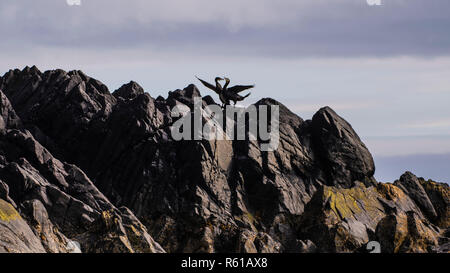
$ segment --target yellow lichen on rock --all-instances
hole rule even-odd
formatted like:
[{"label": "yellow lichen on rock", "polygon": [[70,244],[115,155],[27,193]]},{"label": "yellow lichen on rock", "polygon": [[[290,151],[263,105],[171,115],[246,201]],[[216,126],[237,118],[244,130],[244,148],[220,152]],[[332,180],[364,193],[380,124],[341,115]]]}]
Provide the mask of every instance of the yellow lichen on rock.
[{"label": "yellow lichen on rock", "polygon": [[405,241],[408,235],[408,225],[407,218],[405,214],[401,214],[396,217],[396,221],[394,237],[394,253],[398,253],[401,247]]},{"label": "yellow lichen on rock", "polygon": [[386,199],[394,201],[400,199],[405,199],[406,197],[405,193],[398,187],[390,183],[379,183],[377,186],[377,191],[385,197],[386,197]]},{"label": "yellow lichen on rock", "polygon": [[9,222],[17,219],[21,217],[17,211],[16,211],[12,205],[5,201],[1,199],[0,200],[0,220],[5,222]]},{"label": "yellow lichen on rock", "polygon": [[338,219],[342,219],[352,217],[356,214],[361,212],[361,209],[357,202],[364,204],[368,203],[369,199],[367,195],[360,187],[356,187],[348,189],[339,189],[332,187],[324,186],[324,194],[325,200],[329,199],[330,208],[335,214]]},{"label": "yellow lichen on rock", "polygon": [[428,195],[435,196],[434,203],[435,208],[439,212],[440,216],[437,220],[437,225],[440,227],[445,229],[450,228],[450,189],[447,185],[429,180],[427,181],[423,180],[419,180],[419,181],[427,193]]},{"label": "yellow lichen on rock", "polygon": [[114,222],[113,212],[109,210],[105,210],[107,211],[102,211],[102,215],[101,213],[102,219],[106,227],[109,228],[113,226]]}]

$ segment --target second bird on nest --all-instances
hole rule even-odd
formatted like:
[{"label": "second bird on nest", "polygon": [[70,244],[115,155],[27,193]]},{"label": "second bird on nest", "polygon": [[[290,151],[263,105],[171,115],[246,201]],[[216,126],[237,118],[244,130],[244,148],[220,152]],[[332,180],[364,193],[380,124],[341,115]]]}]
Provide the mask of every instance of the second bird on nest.
[{"label": "second bird on nest", "polygon": [[[237,101],[241,101],[248,97],[251,93],[244,96],[238,94],[243,91],[254,87],[256,85],[237,85],[232,87],[228,87],[229,84],[231,79],[224,77],[225,78],[217,77],[216,76],[215,81],[216,85],[211,84],[201,79],[196,76],[197,79],[202,82],[202,84],[209,88],[218,94],[220,99],[222,103],[222,107],[225,107],[226,105],[230,105],[230,102],[233,101],[235,106]],[[226,82],[223,87],[219,82],[225,80]]]}]

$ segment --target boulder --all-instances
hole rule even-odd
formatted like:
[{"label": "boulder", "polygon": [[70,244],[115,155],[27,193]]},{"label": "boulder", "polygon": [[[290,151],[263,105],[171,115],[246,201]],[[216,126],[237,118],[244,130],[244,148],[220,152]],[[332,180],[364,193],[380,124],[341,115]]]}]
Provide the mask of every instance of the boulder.
[{"label": "boulder", "polygon": [[370,186],[374,181],[373,176],[375,171],[375,167],[373,159],[370,153],[364,143],[360,139],[350,124],[340,117],[329,107],[324,107],[313,116],[311,125],[314,144],[319,152],[322,161],[327,175],[332,183],[346,188],[353,186],[353,181],[361,181]]}]

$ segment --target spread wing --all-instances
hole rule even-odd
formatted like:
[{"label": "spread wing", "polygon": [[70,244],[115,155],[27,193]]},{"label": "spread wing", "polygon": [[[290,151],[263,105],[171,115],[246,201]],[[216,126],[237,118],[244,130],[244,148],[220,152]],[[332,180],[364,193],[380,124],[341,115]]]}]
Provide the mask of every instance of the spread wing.
[{"label": "spread wing", "polygon": [[230,91],[237,94],[238,93],[239,93],[245,90],[250,89],[255,87],[255,85],[238,85],[228,88],[228,91]]},{"label": "spread wing", "polygon": [[213,90],[214,92],[218,93],[218,91],[217,91],[215,86],[201,79],[196,76],[197,79],[202,82],[202,84],[208,88]]}]

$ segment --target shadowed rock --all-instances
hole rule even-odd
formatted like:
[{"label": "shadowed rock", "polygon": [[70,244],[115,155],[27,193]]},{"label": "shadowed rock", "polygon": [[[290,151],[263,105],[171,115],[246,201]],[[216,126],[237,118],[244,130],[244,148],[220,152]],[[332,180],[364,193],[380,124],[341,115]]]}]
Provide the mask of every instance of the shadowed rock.
[{"label": "shadowed rock", "polygon": [[127,84],[125,84],[113,93],[113,95],[117,98],[129,99],[133,99],[140,95],[144,93],[144,91],[142,87],[137,83],[133,81],[131,81]]},{"label": "shadowed rock", "polygon": [[[24,129],[16,129],[16,125],[20,123],[8,101],[3,99],[0,108],[10,116],[1,116],[6,120],[17,120],[17,122],[5,122],[4,130],[0,134],[0,158],[1,198],[9,200],[11,205],[1,199],[0,205],[0,225],[15,232],[3,233],[0,245],[0,251],[11,252],[74,252],[71,246],[74,240],[80,243],[82,252],[163,252],[162,248],[147,234],[147,230],[129,211],[116,209],[107,199],[93,184],[83,171],[76,166],[59,161],[49,151],[36,141],[30,132]],[[139,234],[140,241],[136,242],[130,239],[135,233]],[[107,226],[105,215],[114,220]],[[11,204],[21,208],[21,215],[15,210]],[[0,92],[0,97],[4,98],[4,94]],[[122,222],[122,216],[128,220]]]},{"label": "shadowed rock", "polygon": [[374,183],[373,175],[375,171],[375,167],[373,159],[369,151],[353,129],[350,124],[340,117],[328,106],[319,110],[313,117],[311,124],[314,144],[317,149],[324,164],[326,174],[333,183],[345,187],[351,187],[356,180],[361,181],[368,185]]},{"label": "shadowed rock", "polygon": [[401,176],[399,180],[393,184],[399,187],[409,196],[414,200],[419,207],[430,219],[435,220],[437,214],[427,194],[416,176],[409,172],[407,172]]},{"label": "shadowed rock", "polygon": [[[80,242],[82,251],[95,252],[255,252],[363,252],[367,243],[372,240],[381,240],[387,252],[443,251],[448,227],[448,185],[421,180],[391,184],[377,183],[373,177],[375,168],[371,154],[348,123],[328,107],[320,109],[311,120],[303,120],[277,101],[269,98],[261,100],[254,105],[278,105],[280,110],[280,136],[278,148],[273,152],[261,151],[260,140],[191,140],[173,141],[170,130],[175,118],[171,117],[171,109],[176,105],[185,105],[192,109],[194,98],[202,95],[194,85],[170,92],[167,98],[159,97],[155,99],[134,82],[130,82],[111,94],[105,85],[79,71],[68,72],[57,70],[42,72],[35,67],[9,71],[0,79],[1,113],[0,133],[0,197],[21,209],[20,213],[37,236],[44,234],[47,240],[40,240],[43,250],[53,252],[69,251],[62,246],[68,240]],[[202,105],[216,104],[210,96],[205,96]],[[51,234],[52,227],[57,227],[58,233]]]}]

